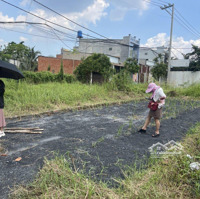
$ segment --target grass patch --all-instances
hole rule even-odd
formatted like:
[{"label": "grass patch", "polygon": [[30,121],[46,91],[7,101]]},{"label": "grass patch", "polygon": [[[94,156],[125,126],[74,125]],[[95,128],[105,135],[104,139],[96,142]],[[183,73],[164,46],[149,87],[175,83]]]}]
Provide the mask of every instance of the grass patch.
[{"label": "grass patch", "polygon": [[193,97],[197,98],[200,97],[200,84],[194,84],[190,86],[185,88],[179,89],[179,92],[181,95]]},{"label": "grass patch", "polygon": [[67,161],[64,156],[60,156],[51,161],[45,159],[45,165],[39,173],[38,177],[28,188],[22,187],[18,187],[12,194],[11,198],[18,198],[22,199],[29,198],[46,198],[50,199],[57,198],[75,198],[79,199],[86,198],[117,198],[115,193],[110,189],[109,189],[103,184],[97,184],[80,172],[74,172]]},{"label": "grass patch", "polygon": [[12,80],[4,80],[6,86],[5,97],[5,114],[7,117],[16,116],[39,113],[51,110],[60,110],[68,108],[82,106],[87,105],[91,105],[103,103],[111,103],[115,102],[128,101],[140,98],[145,95],[144,94],[143,86],[138,85],[137,87],[133,85],[133,92],[114,91],[109,88],[108,85],[91,85],[76,83],[61,83],[55,82],[49,83],[35,84],[31,84],[24,81],[19,82]]},{"label": "grass patch", "polygon": [[0,154],[4,152],[4,149],[2,145],[1,144],[0,142]]},{"label": "grass patch", "polygon": [[[119,186],[118,188],[110,188],[104,183],[95,182],[82,172],[81,171],[77,172],[73,171],[69,163],[64,156],[57,157],[53,160],[45,160],[45,165],[40,171],[35,181],[30,185],[23,187],[16,187],[11,196],[11,198],[47,198],[51,199],[56,198],[110,198],[114,199],[121,198],[129,199],[136,198],[140,199],[147,198],[153,199],[168,198],[182,198],[187,199],[196,198],[196,199],[200,197],[200,170],[191,170],[189,166],[191,162],[195,162],[200,161],[200,138],[199,134],[200,128],[200,122],[195,127],[190,129],[190,130],[181,144],[183,145],[184,149],[181,154],[175,155],[160,159],[150,159],[149,163],[145,165],[146,169],[138,170],[134,166],[124,171],[124,179],[117,179]],[[193,159],[187,158],[187,154],[191,155]]]},{"label": "grass patch", "polygon": [[[134,100],[144,99],[146,94],[145,93],[146,87],[147,89],[147,84],[138,84],[132,83],[127,85],[129,90],[120,91],[115,88],[112,83],[106,83],[102,85],[92,85],[82,84],[77,82],[73,83],[69,83],[63,82],[64,83],[54,82],[35,84],[29,83],[25,81],[4,80],[6,86],[5,99],[5,113],[6,117],[18,116],[30,114],[36,114],[48,111],[62,110],[70,108],[76,109],[78,107],[88,106],[102,104],[107,104],[124,102]],[[193,85],[187,88],[172,88],[166,85],[162,85],[164,90],[167,95],[167,99],[170,99],[172,97],[177,97],[183,99],[183,96],[190,97],[192,96],[196,98],[200,96],[200,85]]]}]

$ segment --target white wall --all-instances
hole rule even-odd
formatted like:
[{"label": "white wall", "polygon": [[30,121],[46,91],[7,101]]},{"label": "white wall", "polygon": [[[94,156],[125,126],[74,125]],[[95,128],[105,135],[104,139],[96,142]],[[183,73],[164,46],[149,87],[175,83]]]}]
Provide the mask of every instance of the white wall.
[{"label": "white wall", "polygon": [[119,58],[115,57],[114,57],[107,55],[109,58],[111,63],[117,63],[118,65],[119,61]]},{"label": "white wall", "polygon": [[187,71],[171,71],[169,75],[169,81],[171,85],[176,87],[181,86],[188,86],[194,83],[200,83],[200,71],[195,72]]},{"label": "white wall", "polygon": [[170,65],[171,63],[171,67],[189,67],[190,60],[188,59],[180,59],[176,60],[171,60]]},{"label": "white wall", "polygon": [[10,58],[9,63],[16,65],[19,69],[20,63],[20,61],[11,59]]}]

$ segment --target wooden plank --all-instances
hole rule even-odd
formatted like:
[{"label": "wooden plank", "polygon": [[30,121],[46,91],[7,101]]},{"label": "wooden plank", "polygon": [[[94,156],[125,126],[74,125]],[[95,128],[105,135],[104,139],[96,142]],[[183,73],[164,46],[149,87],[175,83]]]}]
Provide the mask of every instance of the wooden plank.
[{"label": "wooden plank", "polygon": [[17,127],[13,127],[11,128],[5,128],[5,130],[33,130],[38,131],[42,131],[45,129],[40,129],[39,127],[31,128]]},{"label": "wooden plank", "polygon": [[4,132],[7,133],[19,133],[32,134],[42,134],[42,131],[37,131],[23,130],[24,129],[18,130],[6,130],[5,128]]}]

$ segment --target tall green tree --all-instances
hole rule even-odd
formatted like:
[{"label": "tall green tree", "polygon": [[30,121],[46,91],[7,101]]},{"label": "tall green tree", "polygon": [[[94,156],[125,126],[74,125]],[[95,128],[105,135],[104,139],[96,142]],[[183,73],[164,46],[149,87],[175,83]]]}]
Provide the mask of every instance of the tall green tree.
[{"label": "tall green tree", "polygon": [[16,60],[20,62],[20,68],[24,70],[32,70],[32,71],[36,70],[37,66],[37,58],[40,53],[39,51],[35,51],[34,46],[33,48],[27,47],[29,46],[24,45],[24,42],[17,43],[13,42],[9,42],[7,46],[5,44],[4,49],[1,45],[0,52],[0,59],[5,61],[9,61],[11,59]]},{"label": "tall green tree", "polygon": [[112,64],[111,63],[109,59],[106,55],[97,53],[95,53],[85,59],[83,59],[74,72],[78,80],[84,83],[89,83],[90,81],[90,76],[92,72],[96,72],[101,74],[104,78],[104,81],[108,81],[110,76],[113,74]]},{"label": "tall green tree", "polygon": [[167,71],[168,67],[166,63],[163,62],[160,56],[158,56],[158,57],[154,59],[155,64],[151,70],[152,76],[157,80],[159,80],[161,77],[166,78],[167,76]]},{"label": "tall green tree", "polygon": [[25,70],[36,71],[37,69],[38,62],[37,61],[38,55],[41,54],[40,51],[35,51],[34,48],[33,46],[33,48],[29,48],[29,50],[23,58],[21,62],[21,68]]},{"label": "tall green tree", "polygon": [[192,46],[192,50],[193,50],[192,52],[185,55],[185,58],[189,59],[190,57],[191,61],[189,66],[189,70],[192,71],[200,71],[200,47],[193,45]]}]

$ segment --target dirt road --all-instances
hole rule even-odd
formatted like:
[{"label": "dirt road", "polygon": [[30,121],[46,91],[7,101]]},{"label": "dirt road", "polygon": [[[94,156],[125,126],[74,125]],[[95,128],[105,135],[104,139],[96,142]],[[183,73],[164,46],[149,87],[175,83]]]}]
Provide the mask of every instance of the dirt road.
[{"label": "dirt road", "polygon": [[[100,108],[93,110],[87,110],[53,114],[49,116],[45,115],[34,117],[27,116],[19,120],[15,119],[11,120],[7,120],[8,127],[39,127],[45,130],[41,135],[23,134],[8,134],[0,140],[9,153],[4,157],[0,157],[0,177],[1,181],[0,192],[2,198],[8,198],[9,188],[17,184],[25,184],[33,180],[38,171],[42,166],[44,157],[50,158],[53,157],[53,150],[62,154],[70,153],[75,159],[76,166],[80,167],[85,164],[87,172],[95,178],[108,181],[113,177],[121,177],[121,172],[118,163],[126,165],[132,163],[137,159],[142,160],[148,153],[148,148],[159,141],[164,144],[171,140],[177,141],[182,138],[190,127],[200,120],[200,108],[190,107],[186,118],[185,108],[181,108],[183,104],[177,103],[176,106],[179,106],[177,117],[173,118],[163,119],[161,123],[161,136],[157,138],[152,138],[151,135],[155,129],[154,125],[149,127],[147,134],[139,134],[137,131],[143,123],[148,112],[147,103],[143,101],[138,103],[134,102],[117,106],[112,106]],[[171,115],[166,105],[166,115]],[[13,161],[19,157],[23,158],[19,162]]]}]

